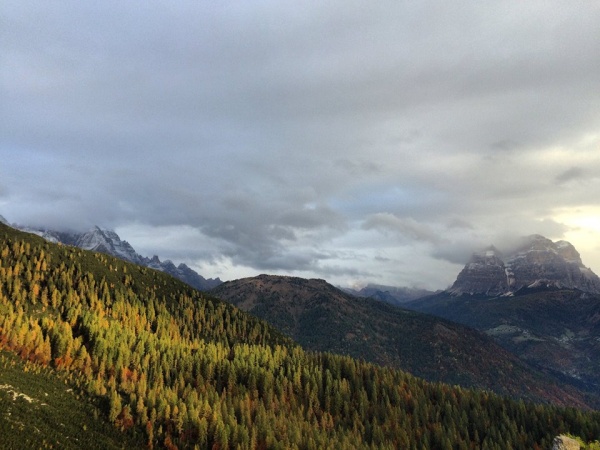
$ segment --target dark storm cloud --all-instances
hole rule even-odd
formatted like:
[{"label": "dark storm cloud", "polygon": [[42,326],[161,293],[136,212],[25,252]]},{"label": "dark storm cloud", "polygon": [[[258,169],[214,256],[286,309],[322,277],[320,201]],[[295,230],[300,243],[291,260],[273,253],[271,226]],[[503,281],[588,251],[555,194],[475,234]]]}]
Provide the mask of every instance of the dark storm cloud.
[{"label": "dark storm cloud", "polygon": [[[559,237],[571,229],[553,217],[560,211],[597,205],[599,154],[600,36],[595,31],[600,20],[600,7],[591,2],[568,8],[559,2],[504,2],[455,4],[447,2],[216,2],[8,2],[3,5],[0,52],[0,211],[9,221],[66,228],[120,227],[140,236],[139,246],[151,252],[168,248],[168,242],[152,248],[150,230],[170,230],[174,257],[186,253],[175,229],[188,236],[191,257],[208,269],[216,260],[237,268],[322,274],[345,279],[381,275],[383,284],[401,283],[411,275],[431,284],[449,282],[468,249],[504,233],[517,235],[545,231]],[[416,252],[423,252],[419,269],[405,266]],[[394,261],[398,281],[383,261]]]}]

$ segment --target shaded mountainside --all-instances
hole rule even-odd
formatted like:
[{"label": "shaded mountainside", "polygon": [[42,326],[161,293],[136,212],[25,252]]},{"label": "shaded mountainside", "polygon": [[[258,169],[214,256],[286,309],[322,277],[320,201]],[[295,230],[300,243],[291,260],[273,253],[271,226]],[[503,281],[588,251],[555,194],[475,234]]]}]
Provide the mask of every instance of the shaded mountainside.
[{"label": "shaded mountainside", "polygon": [[493,298],[467,295],[457,296],[447,293],[439,294],[407,304],[411,308],[461,323],[483,331],[504,347],[542,370],[559,378],[565,382],[584,390],[600,398],[600,295],[594,295],[575,290],[538,288],[520,290],[514,296]]},{"label": "shaded mountainside", "polygon": [[531,399],[579,405],[584,403],[580,394],[574,389],[563,389],[547,377],[537,372],[479,332],[432,316],[416,313],[367,298],[357,298],[345,293],[322,280],[262,275],[256,277],[226,282],[210,292],[269,322],[308,349],[345,354],[379,364],[403,369],[426,379],[490,389],[503,394]]},{"label": "shaded mountainside", "polygon": [[104,253],[138,265],[149,267],[167,273],[197,289],[205,291],[218,286],[221,282],[220,278],[212,279],[206,279],[183,263],[177,266],[170,260],[161,261],[157,255],[150,258],[141,255],[126,241],[121,239],[114,231],[101,228],[97,226],[84,233],[70,232],[63,232],[51,230],[42,230],[26,228],[20,228],[24,231],[36,234],[51,242],[75,246],[84,249]]},{"label": "shaded mountainside", "polygon": [[[548,448],[554,436],[570,432],[590,441],[600,436],[600,413],[513,401],[487,392],[467,390],[438,383],[428,383],[404,372],[329,353],[307,353],[270,326],[228,304],[201,293],[162,273],[102,254],[49,243],[40,238],[0,225],[0,349],[23,359],[23,368],[0,355],[1,372],[0,379],[11,387],[0,389],[0,446],[4,448],[69,447],[73,423],[64,432],[60,423],[48,438],[42,433],[49,433],[46,405],[28,401],[20,393],[36,400],[48,393],[48,406],[62,412],[65,419],[79,420],[64,397],[55,396],[56,384],[45,375],[61,377],[66,392],[72,389],[83,408],[112,423],[121,438],[118,447],[140,447],[128,439],[143,440],[148,448],[235,448],[244,449],[267,448],[348,449],[377,448],[482,448],[515,449]],[[79,442],[86,448],[106,448],[113,444],[95,436],[84,421]],[[19,370],[27,384],[20,385]]]}]

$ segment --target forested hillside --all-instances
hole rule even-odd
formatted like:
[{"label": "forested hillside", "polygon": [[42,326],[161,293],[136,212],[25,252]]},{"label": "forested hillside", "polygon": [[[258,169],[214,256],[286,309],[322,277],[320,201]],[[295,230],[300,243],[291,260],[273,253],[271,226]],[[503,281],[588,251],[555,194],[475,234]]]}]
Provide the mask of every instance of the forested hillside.
[{"label": "forested hillside", "polygon": [[559,382],[529,366],[481,332],[431,315],[418,313],[368,298],[358,298],[343,292],[323,280],[271,275],[261,275],[226,282],[209,292],[268,322],[292,338],[306,349],[341,354],[406,371],[426,380],[491,390],[499,394],[545,403],[549,402],[564,406],[586,407],[592,405],[579,390],[570,386],[562,386]]},{"label": "forested hillside", "polygon": [[[234,449],[275,448],[412,448],[466,449],[471,448],[510,449],[548,448],[554,435],[566,431],[590,440],[600,438],[600,414],[513,401],[485,392],[424,382],[406,373],[331,354],[305,352],[273,328],[226,303],[206,296],[167,275],[103,255],[65,246],[58,246],[0,224],[0,347],[45,370],[55,371],[76,389],[85,392],[83,399],[99,405],[100,413],[128,436],[139,436],[149,447]],[[15,399],[1,395],[2,411]],[[6,429],[7,415],[0,414],[2,429]]]}]

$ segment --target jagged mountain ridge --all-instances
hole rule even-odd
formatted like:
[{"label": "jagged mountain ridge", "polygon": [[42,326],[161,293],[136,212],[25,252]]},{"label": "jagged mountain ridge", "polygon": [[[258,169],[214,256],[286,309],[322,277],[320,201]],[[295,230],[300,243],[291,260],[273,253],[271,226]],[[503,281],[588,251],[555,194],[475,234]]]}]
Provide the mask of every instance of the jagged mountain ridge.
[{"label": "jagged mountain ridge", "polygon": [[95,251],[111,255],[132,263],[158,270],[166,273],[180,280],[197,289],[204,291],[212,289],[223,282],[218,278],[206,279],[182,262],[177,266],[170,260],[161,261],[155,254],[151,259],[141,255],[126,241],[121,239],[115,231],[96,226],[86,232],[81,233],[75,232],[64,232],[16,227],[24,231],[31,232],[40,236],[51,242],[75,246],[87,250]]},{"label": "jagged mountain ridge", "polygon": [[600,278],[587,267],[583,265],[580,255],[573,245],[563,240],[554,242],[540,235],[531,235],[523,239],[517,248],[504,254],[494,246],[473,254],[470,262],[463,268],[449,292],[455,295],[465,294],[482,294],[490,296],[510,295],[523,288],[546,287],[565,289],[576,289],[589,293],[600,293]]}]

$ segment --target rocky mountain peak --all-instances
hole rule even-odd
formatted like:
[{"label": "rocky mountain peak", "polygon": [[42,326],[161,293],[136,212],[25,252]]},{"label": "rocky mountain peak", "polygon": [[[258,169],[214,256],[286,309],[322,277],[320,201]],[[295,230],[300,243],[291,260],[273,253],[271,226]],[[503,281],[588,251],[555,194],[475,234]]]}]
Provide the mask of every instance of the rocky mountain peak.
[{"label": "rocky mountain peak", "polygon": [[571,243],[564,241],[554,242],[540,235],[532,235],[524,238],[516,249],[503,253],[492,246],[482,251],[474,253],[470,261],[460,273],[449,291],[454,294],[468,293],[473,294],[483,294],[491,296],[509,295],[525,287],[537,287],[542,286],[559,288],[576,289],[592,293],[600,293],[600,279],[588,268],[583,265],[580,255]]},{"label": "rocky mountain peak", "polygon": [[104,229],[97,226],[88,231],[75,237],[74,245],[81,248],[88,250],[103,252],[137,264],[142,264],[144,259],[133,248],[127,241],[122,241],[114,230]]},{"label": "rocky mountain peak", "polygon": [[508,289],[508,282],[505,265],[502,259],[502,255],[493,245],[484,250],[473,254],[470,261],[459,274],[456,281],[450,290],[457,294],[466,293],[481,293],[492,296],[504,294]]},{"label": "rocky mountain peak", "polygon": [[582,261],[579,253],[572,244],[566,241],[562,240],[556,242],[556,247],[557,251],[565,260],[574,262],[582,265]]}]

